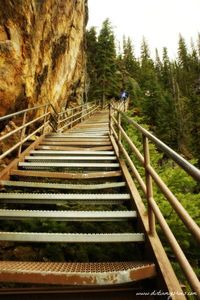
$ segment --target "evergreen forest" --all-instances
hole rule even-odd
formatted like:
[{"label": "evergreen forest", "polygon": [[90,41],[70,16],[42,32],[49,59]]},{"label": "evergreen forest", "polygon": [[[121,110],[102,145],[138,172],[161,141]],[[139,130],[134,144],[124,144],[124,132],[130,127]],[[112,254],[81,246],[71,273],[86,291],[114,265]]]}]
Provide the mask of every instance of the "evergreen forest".
[{"label": "evergreen forest", "polygon": [[191,42],[190,48],[187,47],[184,37],[180,35],[177,49],[177,59],[171,60],[168,55],[168,49],[163,47],[163,53],[161,58],[156,48],[156,58],[153,60],[150,55],[149,47],[147,42],[144,37],[141,46],[141,53],[139,58],[135,57],[133,44],[130,38],[124,37],[122,51],[117,51],[114,33],[112,25],[108,19],[103,22],[99,35],[94,27],[90,28],[87,32],[87,57],[88,81],[87,79],[88,92],[87,96],[89,100],[118,98],[121,90],[126,89],[129,93],[131,102],[130,107],[133,114],[142,117],[144,123],[149,125],[151,131],[169,146],[180,153],[187,159],[196,159],[196,164],[200,167],[200,69],[200,33],[196,42]]},{"label": "evergreen forest", "polygon": [[[148,44],[144,37],[141,46],[141,53],[138,59],[134,54],[134,47],[131,39],[124,37],[122,51],[117,51],[114,31],[108,19],[103,22],[99,35],[94,27],[90,28],[87,32],[87,63],[88,77],[87,81],[88,91],[88,100],[101,99],[102,101],[112,99],[119,99],[120,91],[126,89],[130,96],[130,101],[128,115],[147,129],[193,164],[200,168],[200,43],[200,33],[196,42],[192,42],[189,49],[186,43],[184,37],[180,35],[177,50],[177,58],[172,61],[169,57],[167,48],[163,48],[162,58],[156,50],[155,60],[151,57]],[[200,186],[181,169],[161,153],[151,143],[151,157],[152,163],[161,177],[195,221],[200,225],[199,213],[200,209]],[[159,190],[154,187],[154,197],[169,225],[191,263],[198,273],[200,258],[198,248],[194,240],[186,231],[180,220]],[[133,127],[123,122],[129,136],[138,148],[142,151],[142,145],[140,136]],[[171,251],[166,244],[166,249],[171,260],[174,264],[175,270],[178,266]],[[133,161],[140,171],[141,167],[132,154]],[[177,273],[183,282],[182,272],[177,268]],[[164,246],[166,240],[163,238]]]}]

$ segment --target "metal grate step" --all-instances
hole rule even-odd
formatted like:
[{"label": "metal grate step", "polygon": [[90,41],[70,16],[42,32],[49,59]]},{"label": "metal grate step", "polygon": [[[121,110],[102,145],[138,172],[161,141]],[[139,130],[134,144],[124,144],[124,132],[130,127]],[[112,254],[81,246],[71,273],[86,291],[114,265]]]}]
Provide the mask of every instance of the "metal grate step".
[{"label": "metal grate step", "polygon": [[75,168],[119,168],[119,163],[41,163],[23,162],[19,162],[18,166],[21,168],[50,168],[48,167],[53,168]]},{"label": "metal grate step", "polygon": [[118,188],[126,186],[126,183],[124,182],[116,182],[101,184],[67,184],[47,183],[33,182],[13,181],[0,181],[0,186],[20,187],[24,187],[28,188],[30,187],[34,188],[55,189],[64,189],[83,190],[92,190],[101,189]]},{"label": "metal grate step", "polygon": [[103,155],[110,156],[115,155],[115,152],[113,151],[65,151],[61,150],[56,151],[48,150],[33,150],[29,152],[31,153],[29,154],[34,155],[71,155],[69,156],[76,155],[80,155],[89,156],[96,155],[100,156]]},{"label": "metal grate step", "polygon": [[116,199],[125,200],[130,199],[130,194],[50,194],[44,193],[39,194],[27,193],[0,193],[0,199],[18,199],[16,198],[25,199],[48,199],[67,200],[90,199],[99,200]]},{"label": "metal grate step", "polygon": [[[110,138],[109,134],[107,133],[103,134],[105,133],[96,134],[92,132],[93,133],[85,133],[75,132],[73,133],[69,133],[68,135],[64,136],[64,138],[67,137],[79,139],[80,138],[92,138],[96,139],[100,138],[100,139],[104,138],[106,139]],[[52,137],[55,138],[57,137]]]},{"label": "metal grate step", "polygon": [[78,137],[69,136],[67,137],[47,137],[42,140],[42,142],[71,142],[71,141],[73,142],[77,140],[81,142],[108,142],[110,141],[109,137],[105,137],[101,138],[102,137],[86,137],[80,136],[77,138]]},{"label": "metal grate step", "polygon": [[73,146],[74,147],[68,146],[59,146],[51,145],[53,146],[38,145],[36,148],[36,149],[41,150],[52,150],[61,151],[59,150],[66,151],[87,151],[85,152],[92,151],[102,151],[113,150],[113,147],[111,146],[95,146],[90,145],[81,147],[82,146],[77,147]]},{"label": "metal grate step", "polygon": [[83,139],[81,138],[97,139],[108,139],[109,137],[108,135],[104,136],[104,135],[95,134],[91,135],[92,134],[87,134],[87,135],[83,133],[78,134],[72,133],[74,134],[70,133],[67,133],[69,134],[63,134],[47,135],[45,136],[45,140],[47,137],[47,139],[51,138],[51,139],[70,138],[78,138],[79,140],[79,138]]},{"label": "metal grate step", "polygon": [[49,242],[56,243],[121,243],[144,242],[145,238],[143,233],[86,233],[88,234],[82,233],[56,233],[24,232],[0,232],[0,241],[24,242],[36,242],[36,243],[40,242],[49,243]]},{"label": "metal grate step", "polygon": [[64,285],[101,285],[122,284],[149,278],[156,276],[156,269],[154,264],[149,262],[118,262],[90,263],[46,262],[27,262],[5,261],[0,263],[0,281],[15,282],[21,282],[45,284]]},{"label": "metal grate step", "polygon": [[60,161],[58,160],[65,161],[69,161],[74,160],[72,161],[78,160],[83,161],[85,160],[90,161],[115,160],[116,162],[116,156],[66,156],[66,154],[63,158],[63,156],[28,156],[25,157],[25,160],[32,161],[53,161]]},{"label": "metal grate step", "polygon": [[[88,130],[90,129],[86,130],[85,128],[85,130],[77,129],[75,130],[74,128],[74,130],[69,132],[70,134],[73,133],[78,134],[76,133],[85,134],[95,134],[97,133],[98,135],[107,135],[108,137],[109,131],[110,130],[103,130],[97,129],[96,130],[92,129]],[[98,130],[98,134],[97,131],[97,130]]]},{"label": "metal grate step", "polygon": [[32,218],[46,218],[59,221],[95,221],[124,221],[138,217],[136,211],[56,211],[42,210],[44,211],[38,210],[18,210],[0,209],[0,219],[9,219],[20,220]]},{"label": "metal grate step", "polygon": [[96,141],[66,141],[62,142],[56,141],[41,141],[40,145],[47,145],[64,146],[89,146],[93,145],[94,146],[98,145],[103,146],[110,146],[111,144],[111,142],[110,141],[106,142]]},{"label": "metal grate step", "polygon": [[79,179],[84,180],[101,178],[111,178],[120,177],[122,176],[122,172],[120,170],[114,171],[91,172],[73,173],[74,172],[56,172],[50,171],[52,172],[44,171],[39,171],[41,170],[36,171],[18,170],[12,170],[11,173],[11,175],[29,177],[35,177],[63,179]]},{"label": "metal grate step", "polygon": [[21,193],[0,193],[0,203],[15,203],[38,204],[62,204],[71,201],[78,203],[87,204],[118,204],[122,202],[126,201],[130,199],[130,195],[128,194],[49,194],[41,194]]}]

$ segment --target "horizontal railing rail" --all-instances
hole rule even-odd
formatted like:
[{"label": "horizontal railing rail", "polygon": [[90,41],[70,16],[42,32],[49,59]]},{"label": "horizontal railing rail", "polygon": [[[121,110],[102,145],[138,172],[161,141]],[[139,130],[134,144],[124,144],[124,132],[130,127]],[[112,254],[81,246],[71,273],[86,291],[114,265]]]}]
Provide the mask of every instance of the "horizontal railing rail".
[{"label": "horizontal railing rail", "polygon": [[127,117],[127,115],[121,112],[121,113],[126,120],[136,128],[145,136],[150,140],[161,150],[167,155],[171,157],[176,163],[190,175],[195,179],[199,181],[200,183],[200,170],[198,169],[177,153],[156,137],[134,121]]},{"label": "horizontal railing rail", "polygon": [[26,109],[19,111],[6,115],[2,117],[0,117],[0,122],[8,119],[12,119],[12,118],[25,113],[36,110],[43,108],[50,105],[51,104],[46,104],[44,105],[34,106],[34,107]]},{"label": "horizontal railing rail", "polygon": [[[113,135],[118,146],[118,157],[123,156],[133,175],[139,184],[147,200],[147,206],[149,225],[149,235],[154,236],[156,231],[155,220],[158,222],[173,252],[176,257],[179,264],[183,270],[188,281],[193,291],[200,295],[200,287],[198,278],[190,264],[169,226],[153,196],[153,182],[155,183],[167,200],[188,230],[197,241],[200,242],[200,229],[196,223],[162,179],[151,165],[150,159],[149,140],[152,142],[175,162],[199,183],[200,179],[200,171],[152,134],[136,122],[131,119],[122,111],[124,109],[115,103],[110,105],[109,122],[110,134]],[[142,137],[143,150],[144,156],[141,153],[123,128],[121,120],[122,118],[132,125],[135,129],[139,131]],[[143,179],[138,170],[135,166],[131,158],[124,145],[124,141],[128,144],[131,151],[140,163],[145,173],[145,182]]]},{"label": "horizontal railing rail", "polygon": [[[18,157],[20,156],[23,144],[27,141],[33,136],[38,133],[44,133],[46,128],[50,125],[49,117],[50,115],[50,108],[51,106],[48,102],[48,104],[36,106],[31,108],[26,109],[7,115],[0,118],[0,122],[7,120],[8,122],[11,121],[17,117],[21,116],[22,120],[22,124],[16,128],[12,130],[8,130],[8,132],[4,129],[5,133],[0,136],[0,142],[7,141],[12,135],[13,139],[13,142],[9,141],[5,144],[9,145],[7,150],[3,151],[3,153],[0,153],[0,161],[6,157],[18,148]],[[36,117],[29,121],[27,120],[33,116],[31,116],[32,112],[35,112]],[[39,118],[36,114],[40,114]]]},{"label": "horizontal railing rail", "polygon": [[[95,111],[99,109],[99,107],[96,103],[92,102],[90,102],[85,105],[82,106],[80,111],[76,112],[65,118],[64,116],[63,119],[59,119],[58,121],[58,125],[64,122],[65,121],[66,123],[67,124],[61,125],[63,126],[58,126],[57,132],[61,132],[66,128],[72,127],[72,125],[74,125],[78,123],[79,121],[83,121],[85,118],[85,117],[90,115],[95,112]],[[68,122],[67,122],[66,121],[70,121]]]},{"label": "horizontal railing rail", "polygon": [[[68,108],[60,112],[57,112],[53,105],[50,103],[44,105],[40,105],[30,108],[25,109],[11,114],[0,117],[0,124],[6,121],[8,122],[13,121],[17,116],[18,120],[18,124],[22,118],[21,125],[12,129],[7,131],[5,127],[3,133],[0,137],[0,142],[5,144],[6,140],[14,135],[13,142],[6,143],[6,145],[9,145],[7,150],[0,152],[0,160],[5,158],[14,151],[18,149],[18,157],[20,156],[22,149],[23,144],[29,140],[33,136],[37,134],[43,134],[53,129],[53,130],[57,132],[61,132],[65,129],[73,126],[87,117],[99,109],[99,101],[93,101],[76,106],[72,108]],[[33,112],[36,117],[31,116]]]}]

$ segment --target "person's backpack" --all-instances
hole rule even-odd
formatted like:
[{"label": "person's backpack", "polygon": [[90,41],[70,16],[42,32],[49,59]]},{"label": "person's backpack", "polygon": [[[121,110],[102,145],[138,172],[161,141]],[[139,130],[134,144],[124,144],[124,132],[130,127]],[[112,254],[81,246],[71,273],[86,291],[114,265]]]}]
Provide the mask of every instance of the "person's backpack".
[{"label": "person's backpack", "polygon": [[126,93],[126,98],[130,97],[129,96],[129,94],[126,90],[125,95]]}]

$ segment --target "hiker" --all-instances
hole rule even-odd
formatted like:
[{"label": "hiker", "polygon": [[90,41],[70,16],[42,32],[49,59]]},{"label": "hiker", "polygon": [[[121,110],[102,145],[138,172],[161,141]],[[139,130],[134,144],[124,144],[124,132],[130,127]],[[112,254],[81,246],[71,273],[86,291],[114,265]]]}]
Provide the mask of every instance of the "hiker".
[{"label": "hiker", "polygon": [[121,100],[125,101],[128,97],[129,94],[128,93],[126,90],[123,90],[120,94],[120,100]]}]

